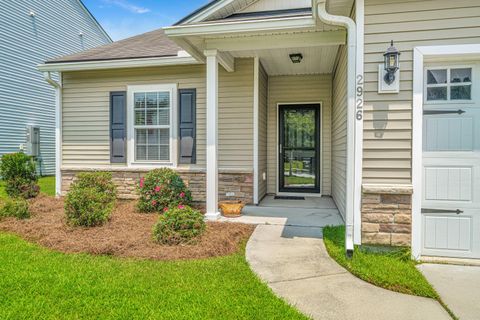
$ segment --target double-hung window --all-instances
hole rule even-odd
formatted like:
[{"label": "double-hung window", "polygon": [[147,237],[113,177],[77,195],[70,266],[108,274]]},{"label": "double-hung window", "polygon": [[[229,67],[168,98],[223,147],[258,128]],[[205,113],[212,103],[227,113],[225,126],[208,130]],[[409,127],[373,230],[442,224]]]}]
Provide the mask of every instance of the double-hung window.
[{"label": "double-hung window", "polygon": [[173,118],[176,100],[176,85],[148,85],[144,86],[129,86],[130,108],[129,107],[130,116],[130,153],[130,163],[164,163],[173,164],[174,154],[174,120]]}]

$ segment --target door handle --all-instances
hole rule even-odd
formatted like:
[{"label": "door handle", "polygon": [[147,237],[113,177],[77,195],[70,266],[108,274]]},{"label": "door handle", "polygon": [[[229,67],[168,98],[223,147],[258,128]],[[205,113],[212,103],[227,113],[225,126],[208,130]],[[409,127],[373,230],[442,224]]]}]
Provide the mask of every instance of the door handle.
[{"label": "door handle", "polygon": [[283,148],[281,143],[279,146],[279,151],[281,155],[283,152]]},{"label": "door handle", "polygon": [[458,215],[463,213],[465,212],[459,209],[453,210],[435,209],[430,209],[422,208],[421,211],[421,213],[454,213]]},{"label": "door handle", "polygon": [[456,114],[461,115],[465,113],[466,113],[466,111],[459,109],[457,110],[426,110],[422,113],[425,115],[434,115],[451,114]]}]

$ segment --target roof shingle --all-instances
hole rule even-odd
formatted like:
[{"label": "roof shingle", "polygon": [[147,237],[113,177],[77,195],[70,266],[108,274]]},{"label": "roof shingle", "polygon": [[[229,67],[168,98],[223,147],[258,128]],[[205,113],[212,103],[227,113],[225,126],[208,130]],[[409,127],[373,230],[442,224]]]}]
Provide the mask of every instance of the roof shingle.
[{"label": "roof shingle", "polygon": [[177,45],[165,35],[163,29],[159,29],[153,31],[115,42],[85,51],[57,58],[45,62],[48,63],[76,62],[91,61],[99,61],[107,60],[130,59],[177,56],[178,52],[183,49]]}]

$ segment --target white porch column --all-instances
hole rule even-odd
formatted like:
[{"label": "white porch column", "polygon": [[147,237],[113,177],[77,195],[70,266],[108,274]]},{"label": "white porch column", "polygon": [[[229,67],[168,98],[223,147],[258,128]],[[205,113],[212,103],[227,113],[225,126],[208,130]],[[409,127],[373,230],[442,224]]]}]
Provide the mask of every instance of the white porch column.
[{"label": "white porch column", "polygon": [[206,50],[205,53],[207,66],[206,75],[206,110],[207,138],[206,163],[207,167],[206,178],[206,220],[217,220],[220,216],[218,209],[218,66],[219,68],[218,54],[218,50]]}]

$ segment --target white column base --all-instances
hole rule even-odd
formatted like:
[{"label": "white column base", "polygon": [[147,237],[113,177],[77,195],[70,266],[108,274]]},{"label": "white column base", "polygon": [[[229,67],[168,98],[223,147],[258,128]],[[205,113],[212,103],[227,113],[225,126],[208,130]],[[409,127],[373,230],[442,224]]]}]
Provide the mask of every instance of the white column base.
[{"label": "white column base", "polygon": [[205,216],[204,215],[206,221],[216,221],[220,219],[221,215],[219,212],[214,212],[216,213],[206,213]]}]

